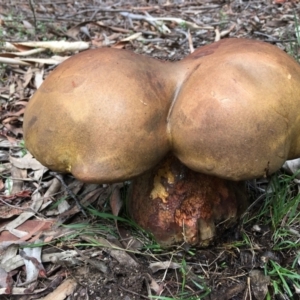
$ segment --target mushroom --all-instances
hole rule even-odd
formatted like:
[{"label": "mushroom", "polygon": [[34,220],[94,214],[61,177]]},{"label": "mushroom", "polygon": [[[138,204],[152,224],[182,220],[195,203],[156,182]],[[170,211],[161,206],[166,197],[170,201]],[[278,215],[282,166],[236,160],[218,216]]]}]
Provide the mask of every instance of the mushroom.
[{"label": "mushroom", "polygon": [[46,79],[29,102],[24,117],[24,137],[27,148],[40,162],[49,168],[61,172],[70,172],[78,179],[85,182],[107,183],[124,181],[140,174],[153,167],[171,150],[165,127],[166,118],[172,95],[176,85],[175,76],[167,77],[163,72],[164,68],[172,73],[173,65],[127,51],[105,48],[82,52],[67,60],[56,68]]},{"label": "mushroom", "polygon": [[300,129],[300,65],[277,47],[259,41],[242,39],[226,39],[200,48],[179,62],[164,62],[123,50],[106,49],[88,50],[72,57],[56,68],[47,78],[29,102],[24,118],[24,135],[26,147],[39,161],[49,168],[61,172],[70,172],[78,179],[86,182],[109,183],[132,179],[132,183],[128,201],[129,211],[138,224],[153,233],[158,242],[165,246],[184,241],[190,244],[205,245],[209,243],[221,227],[228,227],[237,219],[247,204],[243,181],[268,175],[279,169],[286,160],[300,156],[300,139],[298,133]]}]

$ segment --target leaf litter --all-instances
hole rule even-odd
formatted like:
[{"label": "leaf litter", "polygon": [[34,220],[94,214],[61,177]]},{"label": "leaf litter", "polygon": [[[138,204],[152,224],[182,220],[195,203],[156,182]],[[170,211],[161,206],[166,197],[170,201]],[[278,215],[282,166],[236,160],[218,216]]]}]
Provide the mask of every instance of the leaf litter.
[{"label": "leaf litter", "polygon": [[[226,37],[242,37],[262,40],[274,44],[296,57],[300,54],[295,42],[299,37],[295,16],[299,15],[300,9],[298,1],[277,0],[273,1],[220,1],[216,0],[194,1],[173,0],[145,1],[43,1],[0,0],[0,79],[0,162],[0,294],[3,299],[149,299],[156,296],[166,297],[162,299],[264,299],[270,288],[271,280],[263,271],[267,260],[284,261],[287,267],[293,259],[299,270],[299,248],[275,253],[272,249],[272,229],[264,224],[250,223],[230,231],[210,249],[193,249],[184,244],[170,250],[161,250],[148,235],[123,218],[122,191],[126,190],[126,184],[109,187],[80,183],[69,175],[64,176],[63,182],[42,166],[25,150],[22,138],[22,119],[27,102],[46,76],[60,63],[74,54],[85,49],[104,47],[124,48],[164,60],[177,60],[192,52],[196,48]],[[256,214],[255,209],[271,192],[264,180],[249,183],[249,190],[256,195],[258,200],[247,214]],[[294,182],[299,186],[299,160],[285,164],[285,171],[295,175]],[[286,299],[282,292],[271,296]],[[295,295],[299,294],[299,286],[294,284]],[[74,197],[81,204],[75,206]],[[299,232],[299,227],[288,229]],[[251,242],[243,245],[246,238]],[[84,216],[83,211],[88,213],[88,218]]]}]

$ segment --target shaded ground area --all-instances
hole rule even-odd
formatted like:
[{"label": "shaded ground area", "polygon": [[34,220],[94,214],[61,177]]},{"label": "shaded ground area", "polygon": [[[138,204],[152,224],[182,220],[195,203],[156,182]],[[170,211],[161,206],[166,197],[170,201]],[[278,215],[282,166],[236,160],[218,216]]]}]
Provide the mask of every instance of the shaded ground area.
[{"label": "shaded ground area", "polygon": [[[265,179],[248,183],[249,197],[254,203],[235,227],[229,230],[208,249],[198,249],[184,245],[166,250],[161,249],[147,234],[138,229],[129,221],[124,210],[113,214],[109,205],[109,198],[113,191],[111,187],[80,183],[70,175],[61,176],[48,171],[26,152],[22,138],[23,112],[30,97],[56,64],[79,51],[88,48],[106,47],[125,48],[163,60],[179,60],[196,48],[223,38],[232,37],[259,39],[274,44],[296,57],[300,54],[297,42],[297,22],[300,12],[300,4],[296,1],[117,1],[16,1],[0,1],[0,35],[1,43],[0,66],[1,116],[0,143],[1,176],[0,215],[0,299],[42,299],[53,292],[55,297],[70,299],[226,299],[299,299],[300,290],[299,269],[299,203],[297,179],[281,173],[274,176],[271,189]],[[62,49],[61,40],[68,42],[82,42],[66,50]],[[51,45],[22,44],[22,42],[51,41]],[[88,217],[84,216],[80,207],[75,204],[74,196],[80,200]],[[125,199],[127,184],[121,190]],[[34,242],[36,247],[29,248]]]}]

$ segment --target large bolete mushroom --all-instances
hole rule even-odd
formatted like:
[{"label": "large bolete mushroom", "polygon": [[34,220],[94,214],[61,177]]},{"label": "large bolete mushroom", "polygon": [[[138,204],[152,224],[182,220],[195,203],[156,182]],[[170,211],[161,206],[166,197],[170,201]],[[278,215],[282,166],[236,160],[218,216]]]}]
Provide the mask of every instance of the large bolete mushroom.
[{"label": "large bolete mushroom", "polygon": [[134,219],[143,227],[152,232],[160,244],[168,246],[176,242],[204,245],[212,239],[220,221],[226,228],[236,219],[246,204],[244,188],[240,181],[268,175],[279,169],[286,160],[300,156],[300,65],[277,47],[259,41],[240,39],[226,39],[198,49],[180,62],[164,62],[123,50],[103,49],[85,51],[65,61],[50,74],[29,102],[24,119],[24,136],[27,148],[42,163],[51,169],[63,172],[70,172],[80,180],[87,182],[107,183],[133,179],[129,201],[129,210]]},{"label": "large bolete mushroom", "polygon": [[61,172],[70,172],[79,179],[86,182],[114,182],[126,180],[140,174],[156,165],[166,154],[170,149],[165,124],[172,95],[176,85],[175,76],[169,78],[162,72],[166,67],[172,75],[173,64],[165,63],[131,52],[104,48],[95,50],[86,51],[72,57],[57,67],[47,78],[31,99],[27,107],[24,119],[24,136],[27,148],[42,163],[49,168]]}]

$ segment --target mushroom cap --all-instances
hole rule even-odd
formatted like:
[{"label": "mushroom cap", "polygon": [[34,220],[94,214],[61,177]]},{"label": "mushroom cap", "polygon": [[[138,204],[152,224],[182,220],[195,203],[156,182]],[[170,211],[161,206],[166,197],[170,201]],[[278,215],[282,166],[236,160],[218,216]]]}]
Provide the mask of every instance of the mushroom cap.
[{"label": "mushroom cap", "polygon": [[258,41],[242,39],[225,39],[199,49],[179,62],[164,62],[123,50],[105,48],[85,51],[67,60],[51,73],[29,102],[24,118],[24,135],[26,146],[39,161],[51,169],[63,172],[70,172],[81,181],[107,183],[130,179],[154,167],[168,152],[172,152],[188,167],[195,171],[232,180],[244,180],[268,175],[280,168],[286,159],[291,159],[300,155],[300,113],[300,65],[277,47]]},{"label": "mushroom cap", "polygon": [[129,51],[104,48],[86,51],[72,57],[61,64],[50,74],[34,95],[28,104],[24,118],[24,136],[27,148],[41,163],[53,170],[64,172],[70,172],[79,179],[86,182],[94,182],[105,183],[127,180],[155,166],[165,155],[170,150],[165,127],[165,123],[175,83],[171,78],[160,76],[159,68],[167,69],[173,67],[171,63],[163,62],[136,54]]},{"label": "mushroom cap", "polygon": [[226,39],[219,42],[200,48],[178,64],[184,67],[190,66],[191,71],[181,88],[172,110],[169,114],[169,125],[173,151],[183,164],[196,171],[232,180],[242,180],[260,177],[274,172],[280,168],[287,159],[291,159],[300,155],[300,66],[295,60],[275,46],[258,41],[241,39]]}]

